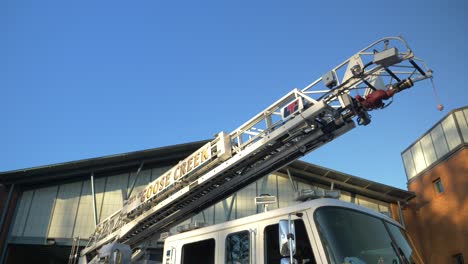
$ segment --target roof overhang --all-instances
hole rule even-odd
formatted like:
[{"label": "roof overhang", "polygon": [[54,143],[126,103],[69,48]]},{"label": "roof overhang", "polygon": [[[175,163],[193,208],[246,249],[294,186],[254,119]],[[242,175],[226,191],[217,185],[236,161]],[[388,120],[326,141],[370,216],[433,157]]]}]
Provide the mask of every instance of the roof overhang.
[{"label": "roof overhang", "polygon": [[0,172],[0,183],[6,185],[13,184],[20,184],[24,186],[40,184],[62,181],[71,180],[82,177],[89,177],[91,172],[95,173],[97,177],[125,171],[137,170],[141,163],[144,162],[144,168],[171,165],[186,157],[209,141],[206,140],[194,142],[150,149],[107,156],[80,160],[31,168],[17,170],[4,172]]},{"label": "roof overhang", "polygon": [[[150,168],[173,165],[186,157],[208,142],[208,140],[200,141],[120,154],[49,165],[0,173],[0,183],[5,185],[14,184],[25,186],[50,185],[58,182],[73,181],[82,178],[90,177],[92,172],[98,177],[136,171],[143,161],[144,163],[144,168]],[[280,169],[278,173],[286,175],[288,169],[293,176],[306,180],[329,186],[333,183],[335,187],[341,190],[363,195],[388,202],[407,201],[415,197],[414,193],[361,178],[306,162],[297,160],[284,168]]]},{"label": "roof overhang", "polygon": [[341,190],[359,194],[372,198],[388,202],[405,202],[415,197],[415,193],[390,186],[351,175],[313,164],[298,160],[292,163],[288,166],[279,170],[279,173],[286,175],[288,169],[292,176],[306,180],[329,186],[333,183],[334,187]]}]

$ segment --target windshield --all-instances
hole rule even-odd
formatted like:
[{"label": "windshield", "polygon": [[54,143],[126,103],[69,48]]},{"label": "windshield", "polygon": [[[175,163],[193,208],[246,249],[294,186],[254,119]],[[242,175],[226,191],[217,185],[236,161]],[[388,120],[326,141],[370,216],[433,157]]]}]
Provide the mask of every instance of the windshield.
[{"label": "windshield", "polygon": [[367,214],[349,209],[337,207],[324,207],[318,209],[315,214],[315,218],[323,244],[329,260],[333,264],[382,264],[386,263],[397,264],[422,263],[413,249],[407,240],[405,232],[399,227],[381,219]]}]

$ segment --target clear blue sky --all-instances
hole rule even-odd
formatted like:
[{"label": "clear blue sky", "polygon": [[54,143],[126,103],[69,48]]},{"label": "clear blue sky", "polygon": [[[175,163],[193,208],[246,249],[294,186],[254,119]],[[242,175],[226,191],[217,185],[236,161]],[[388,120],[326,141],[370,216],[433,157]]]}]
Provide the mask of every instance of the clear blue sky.
[{"label": "clear blue sky", "polygon": [[0,172],[208,139],[220,131],[231,131],[295,87],[302,88],[365,46],[384,36],[403,35],[418,56],[425,59],[434,70],[435,82],[446,111],[438,112],[435,98],[429,82],[421,83],[396,100],[391,107],[373,114],[373,123],[367,127],[360,127],[305,157],[306,161],[397,187],[406,188],[406,178],[403,168],[400,153],[450,110],[467,105],[468,1],[193,1],[37,1],[3,0],[0,4]]}]

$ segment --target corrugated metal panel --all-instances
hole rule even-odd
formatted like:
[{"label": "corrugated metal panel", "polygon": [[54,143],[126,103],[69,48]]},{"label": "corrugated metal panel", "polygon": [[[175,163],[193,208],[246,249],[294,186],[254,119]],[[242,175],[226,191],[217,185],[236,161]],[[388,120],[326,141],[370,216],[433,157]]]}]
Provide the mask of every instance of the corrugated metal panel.
[{"label": "corrugated metal panel", "polygon": [[75,223],[79,201],[83,182],[76,182],[72,183],[60,185],[58,195],[55,204],[53,212],[49,230],[48,237],[57,238],[71,238],[73,231]]},{"label": "corrugated metal panel", "polygon": [[48,228],[55,199],[57,195],[58,186],[52,186],[50,187],[38,189],[35,191],[34,198],[32,201],[31,207],[24,231],[23,236],[30,237],[45,237],[47,233]]},{"label": "corrugated metal panel", "polygon": [[[258,195],[267,194],[271,195],[272,196],[278,196],[277,183],[277,176],[274,174],[270,174],[257,181],[258,191]],[[278,202],[275,204],[270,204],[268,208],[269,208],[269,210],[277,209],[278,207]],[[259,212],[263,211],[263,207],[259,206],[258,211]]]},{"label": "corrugated metal panel", "polygon": [[12,232],[12,236],[22,236],[25,227],[25,223],[26,223],[32,200],[34,191],[32,189],[31,191],[27,191],[23,192],[23,193],[18,204],[18,205],[14,222]]},{"label": "corrugated metal panel", "polygon": [[[102,177],[104,178],[99,178],[95,179],[95,189],[97,213],[98,219],[98,223],[103,219],[100,217],[101,213],[100,214],[103,205],[105,186],[106,188],[107,177]],[[94,220],[94,215],[93,217],[93,222]]]},{"label": "corrugated metal panel", "polygon": [[164,166],[166,167],[153,168],[152,171],[151,180],[154,180],[158,178],[164,173],[173,167],[171,166]]},{"label": "corrugated metal panel", "polygon": [[[149,169],[147,170],[142,170],[135,184],[134,190],[133,191],[131,195],[134,195],[143,190],[146,186],[151,180],[151,170]],[[131,187],[136,176],[136,172],[131,172],[133,173],[130,173],[128,188],[127,193]]]},{"label": "corrugated metal panel", "polygon": [[93,200],[91,192],[91,184],[90,180],[83,182],[83,186],[80,200],[77,211],[77,216],[75,226],[73,232],[73,238],[78,236],[82,238],[87,238],[91,235],[94,230],[94,225],[93,204]]},{"label": "corrugated metal panel", "polygon": [[[237,210],[236,215],[237,218],[253,215],[257,213],[257,209],[255,203],[254,204],[254,199],[257,195],[256,190],[256,185],[257,184],[253,183],[241,190],[237,193],[236,210]],[[231,213],[232,220],[233,219],[235,219],[234,213]],[[229,205],[229,200],[228,203]]]},{"label": "corrugated metal panel", "polygon": [[128,173],[119,175],[107,177],[107,180],[105,188],[105,193],[103,199],[103,206],[102,206],[100,219],[101,221],[114,213],[118,210],[122,208],[124,195],[126,195],[127,189],[128,177]]},{"label": "corrugated metal panel", "polygon": [[297,202],[293,201],[292,196],[293,198],[294,191],[292,186],[288,177],[277,176],[278,186],[278,196],[277,198],[279,202],[279,207],[281,208],[286,207],[290,205],[297,204]]}]

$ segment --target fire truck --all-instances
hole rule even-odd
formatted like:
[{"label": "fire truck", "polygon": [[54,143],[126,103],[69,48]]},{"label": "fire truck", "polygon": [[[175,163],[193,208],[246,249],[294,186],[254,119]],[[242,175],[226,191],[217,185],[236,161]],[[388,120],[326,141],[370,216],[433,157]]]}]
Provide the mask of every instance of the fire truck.
[{"label": "fire truck", "polygon": [[[345,263],[353,264],[370,263],[422,263],[409,238],[400,224],[385,216],[355,205],[327,197],[338,197],[336,191],[330,190],[301,191],[298,195],[302,202],[291,207],[279,209],[217,225],[205,227],[175,235],[167,234],[170,228],[262,177],[279,169],[358,126],[366,126],[372,122],[369,112],[386,108],[397,94],[414,86],[417,82],[433,78],[432,72],[422,59],[416,57],[403,37],[387,37],[373,43],[361,50],[302,89],[294,89],[230,133],[220,132],[216,137],[125,201],[122,208],[98,224],[87,245],[78,255],[77,246],[72,247],[71,259],[79,259],[79,263],[162,263],[166,264],[191,263]],[[162,253],[157,254],[145,244],[156,239],[164,244]],[[272,197],[258,197],[257,204],[267,204]]]}]

